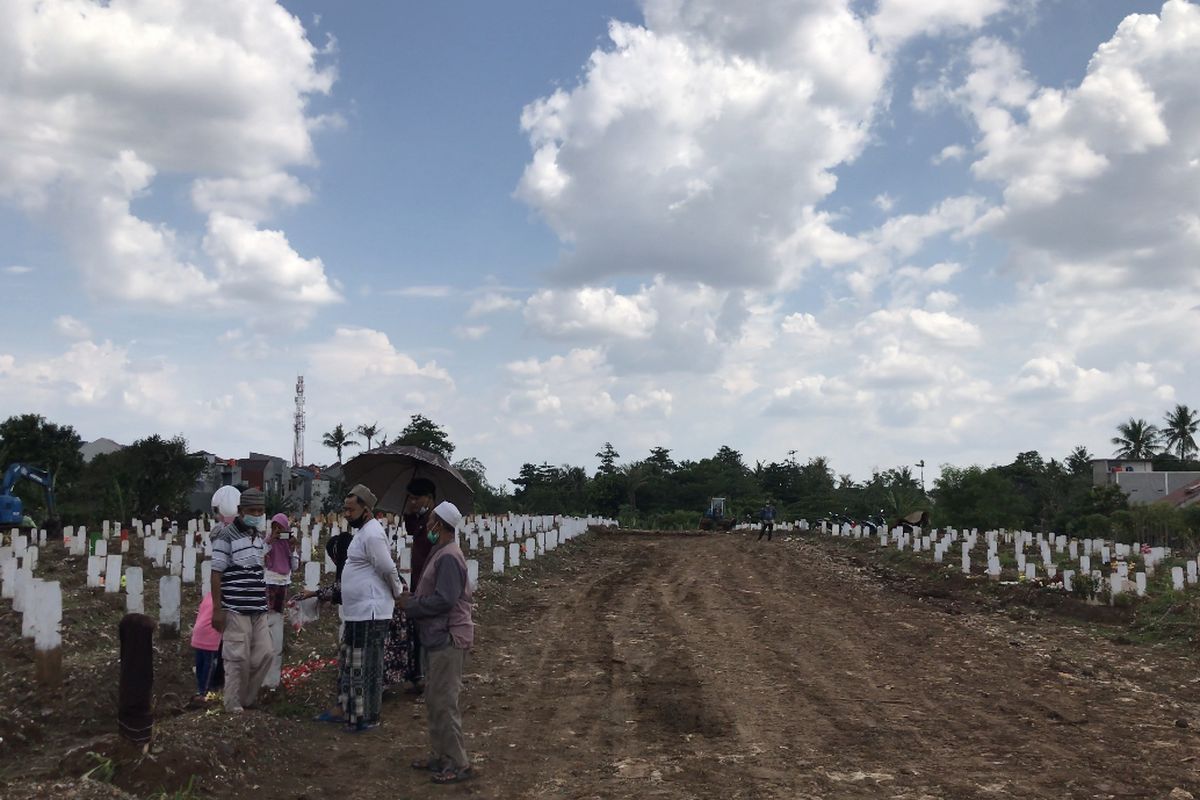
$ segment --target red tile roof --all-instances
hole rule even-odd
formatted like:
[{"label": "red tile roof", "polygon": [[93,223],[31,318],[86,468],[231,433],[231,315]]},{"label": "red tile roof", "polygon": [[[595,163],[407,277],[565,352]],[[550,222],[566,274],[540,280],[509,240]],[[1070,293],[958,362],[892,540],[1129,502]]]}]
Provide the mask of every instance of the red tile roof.
[{"label": "red tile roof", "polygon": [[1174,491],[1160,499],[1159,502],[1163,502],[1168,503],[1177,508],[1187,507],[1200,501],[1200,479]]}]

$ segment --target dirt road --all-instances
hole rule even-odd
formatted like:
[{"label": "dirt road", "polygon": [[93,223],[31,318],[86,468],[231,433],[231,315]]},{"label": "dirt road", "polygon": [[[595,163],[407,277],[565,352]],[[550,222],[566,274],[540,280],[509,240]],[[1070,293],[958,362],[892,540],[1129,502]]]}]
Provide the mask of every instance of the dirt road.
[{"label": "dirt road", "polygon": [[[470,784],[437,790],[438,795],[489,798],[1046,798],[1167,797],[1176,787],[1200,794],[1200,688],[1192,661],[1181,653],[1118,645],[1083,628],[1049,620],[1017,622],[1002,614],[932,604],[890,590],[838,552],[809,541],[762,543],[735,534],[698,537],[602,535],[578,544],[579,551],[520,581],[485,589],[475,656],[469,668],[465,725],[479,774]],[[405,765],[422,751],[423,707],[399,698],[387,704],[385,725],[373,735],[351,738],[298,721],[292,756],[255,770],[255,779],[276,797],[425,796],[434,789]]]}]

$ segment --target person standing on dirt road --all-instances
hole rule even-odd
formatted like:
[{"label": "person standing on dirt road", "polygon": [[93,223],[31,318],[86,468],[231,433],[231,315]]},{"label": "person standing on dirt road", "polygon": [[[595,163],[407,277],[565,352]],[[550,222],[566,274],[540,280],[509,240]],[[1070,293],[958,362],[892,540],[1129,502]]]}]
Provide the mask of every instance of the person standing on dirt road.
[{"label": "person standing on dirt road", "polygon": [[[385,652],[385,686],[397,686],[406,681],[410,683],[409,693],[418,694],[423,693],[424,671],[419,628],[413,620],[408,619],[402,608],[397,607],[389,632],[389,637]],[[428,478],[415,478],[406,487],[408,496],[403,511],[402,519],[405,530],[412,538],[411,573],[411,586],[417,586],[433,546],[427,535],[430,516],[436,500],[436,485]]]},{"label": "person standing on dirt road", "polygon": [[341,594],[344,628],[339,660],[339,701],[348,732],[359,733],[378,727],[382,702],[384,645],[396,600],[405,588],[398,574],[385,531],[373,514],[376,497],[365,485],[357,484],[344,499],[343,513],[349,524],[356,531],[349,545],[341,580]]},{"label": "person standing on dirt road", "polygon": [[763,507],[760,512],[760,533],[757,540],[760,542],[765,534],[768,541],[772,541],[774,523],[776,511],[773,505],[769,501]]},{"label": "person standing on dirt road", "polygon": [[212,628],[222,633],[222,653],[225,674],[224,703],[226,709],[235,713],[254,706],[270,665],[271,645],[267,622],[267,591],[264,576],[264,532],[266,528],[265,497],[260,489],[250,488],[240,494],[237,517],[212,534],[211,592],[213,596]]},{"label": "person standing on dirt road", "polygon": [[414,769],[431,770],[433,783],[446,784],[466,780],[472,776],[472,769],[465,749],[459,700],[466,657],[473,643],[474,624],[471,613],[472,591],[468,581],[466,560],[457,542],[456,530],[462,521],[462,515],[454,504],[442,501],[433,511],[429,521],[427,538],[434,547],[413,593],[402,596],[400,602],[409,618],[417,621],[424,654],[426,679],[425,698],[428,714],[430,753],[428,758],[413,762]]},{"label": "person standing on dirt road", "polygon": [[288,589],[292,580],[292,571],[298,569],[300,564],[299,550],[300,540],[290,534],[291,524],[286,514],[277,512],[270,520],[270,532],[266,540],[265,570],[268,604],[268,631],[271,638],[272,657],[265,684],[271,690],[280,685],[283,660],[284,636],[284,617]]}]

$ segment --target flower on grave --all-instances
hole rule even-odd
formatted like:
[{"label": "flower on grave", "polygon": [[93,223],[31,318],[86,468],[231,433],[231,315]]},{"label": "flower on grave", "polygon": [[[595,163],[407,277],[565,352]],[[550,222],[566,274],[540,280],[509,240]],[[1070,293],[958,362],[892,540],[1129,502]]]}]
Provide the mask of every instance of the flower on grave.
[{"label": "flower on grave", "polygon": [[286,689],[292,689],[318,671],[338,664],[336,659],[323,659],[317,658],[303,663],[281,669],[281,685]]}]

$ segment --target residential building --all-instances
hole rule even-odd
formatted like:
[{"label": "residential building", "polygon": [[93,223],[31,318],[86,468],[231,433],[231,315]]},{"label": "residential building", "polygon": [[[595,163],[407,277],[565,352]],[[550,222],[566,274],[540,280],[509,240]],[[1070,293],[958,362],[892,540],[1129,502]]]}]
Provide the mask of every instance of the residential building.
[{"label": "residential building", "polygon": [[1116,485],[1124,492],[1131,504],[1149,503],[1164,500],[1200,480],[1200,472],[1190,471],[1154,471],[1152,462],[1145,460],[1098,459],[1092,461],[1094,485]]}]

